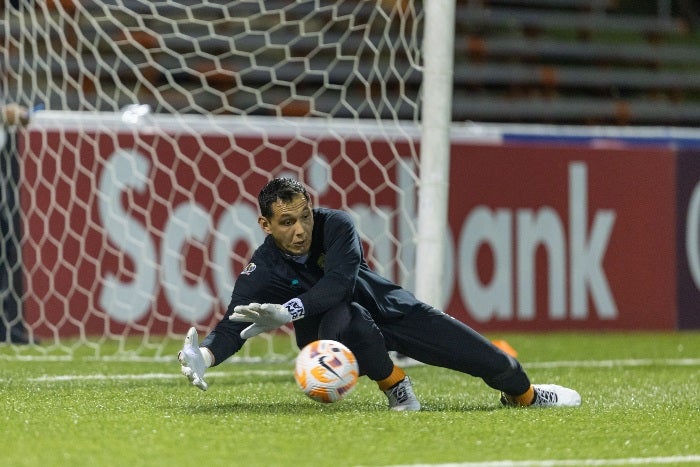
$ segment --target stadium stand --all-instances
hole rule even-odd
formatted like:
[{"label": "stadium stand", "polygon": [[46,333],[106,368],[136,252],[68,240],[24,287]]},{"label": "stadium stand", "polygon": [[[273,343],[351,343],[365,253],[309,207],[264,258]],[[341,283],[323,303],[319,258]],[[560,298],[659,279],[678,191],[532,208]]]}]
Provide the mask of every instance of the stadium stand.
[{"label": "stadium stand", "polygon": [[[298,38],[294,27],[285,27],[276,15],[262,15],[260,21],[269,21],[267,38],[246,31],[241,17],[260,12],[258,2],[242,2],[223,14],[221,6],[190,0],[151,3],[132,0],[83,2],[83,9],[73,12],[74,23],[66,30],[52,29],[52,40],[72,42],[77,34],[90,39],[91,47],[78,47],[79,55],[68,53],[59,61],[42,62],[41,41],[32,59],[9,53],[10,68],[40,70],[37,86],[55,86],[66,91],[61,95],[53,94],[47,108],[78,110],[71,92],[85,92],[94,110],[114,110],[131,103],[149,104],[156,112],[214,113],[239,109],[241,113],[275,112],[272,106],[260,106],[248,89],[256,89],[269,104],[288,103],[281,111],[299,116],[314,111],[303,104],[304,95],[314,95],[320,111],[336,116],[362,115],[367,99],[367,82],[374,72],[408,78],[407,87],[387,91],[400,101],[399,92],[418,95],[421,73],[411,66],[411,57],[387,55],[354,69],[341,56],[363,54],[363,50],[397,37],[371,36],[372,45],[355,32],[370,27],[373,3],[352,0],[339,3],[337,12],[349,18],[315,37]],[[457,0],[453,120],[595,124],[700,125],[700,36],[696,28],[698,12],[694,2],[650,0]],[[323,21],[323,11],[313,12],[313,2],[301,3],[290,9],[287,1],[271,0],[265,3],[268,10],[284,4],[286,19]],[[129,85],[134,95],[123,94],[116,103],[100,98],[114,87],[115,80]],[[2,24],[2,37],[18,33],[23,24]],[[337,93],[341,87],[350,105],[337,106]],[[325,75],[316,71],[316,63],[325,70],[329,61],[335,64]],[[262,66],[251,72],[237,73],[254,62]],[[296,58],[278,67],[282,53]],[[72,2],[55,0],[56,8],[69,8]],[[191,21],[170,21],[189,15],[197,17]],[[27,22],[36,17],[36,12],[26,11]],[[294,81],[293,91],[279,83]]]},{"label": "stadium stand", "polygon": [[[621,2],[572,0],[498,1],[465,2],[458,12],[458,41],[455,74],[455,120],[476,120],[561,123],[680,125],[697,124],[700,108],[697,93],[700,82],[697,78],[700,61],[697,37],[687,21],[669,14],[662,14],[661,2],[647,2],[652,12],[625,11]],[[636,2],[635,10],[640,10],[641,2]]]}]

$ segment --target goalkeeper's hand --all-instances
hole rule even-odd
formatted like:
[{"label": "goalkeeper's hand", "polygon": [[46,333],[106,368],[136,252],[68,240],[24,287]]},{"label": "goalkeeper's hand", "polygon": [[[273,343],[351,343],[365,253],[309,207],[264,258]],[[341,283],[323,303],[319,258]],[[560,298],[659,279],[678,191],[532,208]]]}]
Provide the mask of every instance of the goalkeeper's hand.
[{"label": "goalkeeper's hand", "polygon": [[302,318],[304,314],[303,304],[299,299],[295,298],[283,304],[275,304],[267,303],[263,304],[255,303],[251,303],[247,305],[239,305],[234,308],[234,311],[229,318],[232,321],[253,323],[240,332],[240,336],[246,340],[261,333],[271,331],[280,327],[294,320]]},{"label": "goalkeeper's hand", "polygon": [[178,359],[181,364],[181,371],[193,385],[204,391],[208,389],[208,384],[204,381],[203,377],[207,367],[205,363],[198,345],[198,337],[195,327],[191,327],[188,332],[185,338],[182,350],[178,354]]}]

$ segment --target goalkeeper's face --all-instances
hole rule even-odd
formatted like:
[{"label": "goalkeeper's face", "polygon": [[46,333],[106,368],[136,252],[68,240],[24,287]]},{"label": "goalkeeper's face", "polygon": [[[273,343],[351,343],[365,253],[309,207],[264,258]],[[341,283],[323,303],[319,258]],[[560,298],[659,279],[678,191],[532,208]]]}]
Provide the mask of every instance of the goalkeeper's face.
[{"label": "goalkeeper's face", "polygon": [[311,202],[306,199],[303,194],[295,195],[289,202],[278,199],[272,206],[272,214],[271,218],[259,217],[259,223],[264,232],[273,236],[276,244],[280,249],[292,255],[297,256],[307,254],[310,249],[314,222]]}]

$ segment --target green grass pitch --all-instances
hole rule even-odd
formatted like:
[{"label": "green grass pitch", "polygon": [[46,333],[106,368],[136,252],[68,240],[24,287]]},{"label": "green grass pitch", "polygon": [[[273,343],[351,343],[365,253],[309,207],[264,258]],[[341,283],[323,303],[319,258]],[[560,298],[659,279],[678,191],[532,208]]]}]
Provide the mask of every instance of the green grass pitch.
[{"label": "green grass pitch", "polygon": [[202,392],[188,384],[175,361],[117,361],[75,357],[69,360],[20,359],[12,348],[0,345],[0,374],[2,447],[0,464],[10,466],[340,466],[450,465],[455,466],[700,465],[700,332],[679,333],[587,333],[509,334],[488,337],[507,340],[516,350],[534,382],[557,383],[578,389],[584,402],[579,409],[516,409],[500,407],[497,393],[477,379],[448,370],[425,366],[407,368],[424,409],[417,413],[392,413],[386,409],[386,400],[373,383],[362,377],[357,389],[344,401],[324,406],[305,397],[294,384],[291,362],[258,364],[226,362],[208,374],[209,391]]}]

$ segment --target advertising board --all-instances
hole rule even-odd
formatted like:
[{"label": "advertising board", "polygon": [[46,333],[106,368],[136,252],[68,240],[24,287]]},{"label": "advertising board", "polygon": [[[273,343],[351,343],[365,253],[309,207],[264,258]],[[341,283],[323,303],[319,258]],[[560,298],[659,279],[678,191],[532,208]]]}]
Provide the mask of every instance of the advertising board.
[{"label": "advertising board", "polygon": [[[410,267],[415,259],[414,231],[417,203],[415,141],[358,137],[349,132],[319,131],[315,135],[242,133],[187,131],[165,133],[128,128],[104,131],[97,127],[29,132],[22,154],[23,180],[21,194],[27,238],[23,252],[26,282],[25,319],[38,325],[38,332],[59,328],[61,334],[116,332],[179,332],[192,323],[213,323],[224,313],[234,281],[263,235],[257,225],[256,194],[269,177],[284,174],[299,177],[312,188],[317,206],[346,207],[354,216],[365,241],[371,266],[411,290],[416,279]],[[691,150],[679,153],[672,147],[524,141],[485,141],[457,137],[452,144],[447,242],[446,302],[437,305],[459,319],[484,331],[669,329],[699,326],[697,308],[700,285],[697,235],[700,200],[698,158]]]}]

